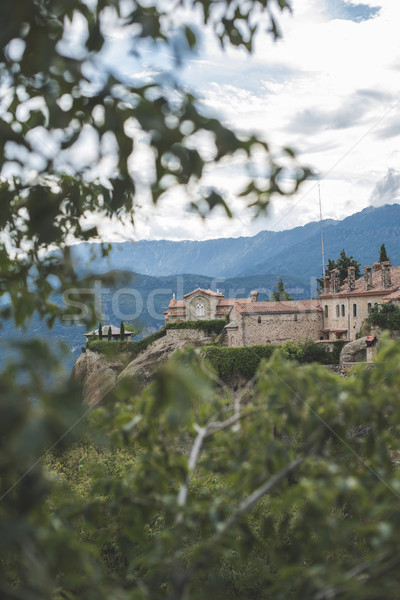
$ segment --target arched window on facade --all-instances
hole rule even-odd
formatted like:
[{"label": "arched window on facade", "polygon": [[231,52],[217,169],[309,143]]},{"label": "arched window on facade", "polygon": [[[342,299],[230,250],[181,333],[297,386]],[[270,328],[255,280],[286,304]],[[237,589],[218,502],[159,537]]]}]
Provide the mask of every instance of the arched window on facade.
[{"label": "arched window on facade", "polygon": [[325,317],[328,317],[328,305],[325,305],[324,310]]},{"label": "arched window on facade", "polygon": [[336,317],[339,317],[340,315],[340,305],[336,305]]},{"label": "arched window on facade", "polygon": [[353,317],[357,317],[357,306],[354,302],[353,307]]},{"label": "arched window on facade", "polygon": [[261,316],[258,316],[258,322],[260,325],[261,321]]},{"label": "arched window on facade", "polygon": [[343,318],[345,315],[345,306],[343,303],[341,306],[341,314]]},{"label": "arched window on facade", "polygon": [[368,303],[367,309],[368,315],[370,314],[372,305],[371,303]]},{"label": "arched window on facade", "polygon": [[204,304],[200,303],[198,303],[197,302],[195,311],[196,317],[201,317],[205,315],[205,313]]}]

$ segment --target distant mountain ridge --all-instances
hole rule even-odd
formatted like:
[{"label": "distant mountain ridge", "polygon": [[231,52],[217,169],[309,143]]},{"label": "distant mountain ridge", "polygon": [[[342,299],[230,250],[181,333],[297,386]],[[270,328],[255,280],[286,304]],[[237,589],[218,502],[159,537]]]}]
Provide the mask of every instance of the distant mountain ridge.
[{"label": "distant mountain ridge", "polygon": [[[163,276],[187,273],[223,278],[252,275],[275,274],[296,276],[302,278],[319,277],[322,271],[320,222],[311,222],[304,226],[280,232],[262,231],[252,237],[224,238],[202,241],[174,241],[164,240],[114,243],[108,261],[101,258],[95,244],[85,243],[73,247],[71,251],[83,270],[102,272],[112,269],[128,270],[150,276]],[[400,205],[394,204],[377,208],[369,207],[341,221],[331,220],[323,221],[325,260],[337,258],[342,248],[364,265],[378,260],[380,244],[384,243],[393,264],[400,264]],[[95,259],[89,268],[89,257],[92,250],[95,254]]]}]

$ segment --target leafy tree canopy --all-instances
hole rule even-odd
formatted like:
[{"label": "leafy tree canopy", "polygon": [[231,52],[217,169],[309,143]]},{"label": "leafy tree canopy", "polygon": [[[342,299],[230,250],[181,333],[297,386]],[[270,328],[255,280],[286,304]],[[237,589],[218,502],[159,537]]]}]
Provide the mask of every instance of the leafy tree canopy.
[{"label": "leafy tree canopy", "polygon": [[[397,598],[399,581],[399,471],[396,466],[399,449],[399,345],[384,340],[373,369],[360,369],[354,377],[342,378],[317,365],[300,367],[278,355],[261,365],[255,386],[234,397],[202,363],[198,352],[182,353],[162,369],[144,396],[132,398],[132,382],[121,388],[85,422],[86,440],[66,451],[47,455],[47,472],[39,463],[27,474],[35,457],[59,439],[74,410],[74,388],[52,388],[50,412],[39,411],[28,401],[15,404],[12,369],[3,373],[3,393],[1,433],[8,446],[7,459],[2,461],[1,538],[9,542],[0,546],[1,585],[3,597],[77,598],[192,599],[237,597],[248,598],[342,598],[346,599]],[[37,376],[55,359],[50,355],[26,369],[26,385],[35,397],[47,397],[48,385],[43,389]],[[9,417],[11,402],[14,408],[12,422]],[[43,434],[33,437],[32,427]],[[19,483],[15,473],[25,475]]]},{"label": "leafy tree canopy", "polygon": [[[347,256],[345,251],[343,248],[340,253],[339,258],[335,260],[331,259],[328,259],[328,263],[326,267],[326,276],[330,276],[333,269],[339,269],[340,273],[340,283],[343,284],[348,275],[348,266],[355,266],[355,275],[356,279],[360,276],[360,272],[361,264],[355,259],[351,256]],[[323,290],[324,286],[324,282],[323,278],[317,278],[317,282],[319,290]]]},{"label": "leafy tree canopy", "polygon": [[378,326],[381,329],[390,331],[395,330],[400,331],[400,307],[392,302],[388,302],[381,305],[372,306],[369,315],[366,320],[370,325]]},{"label": "leafy tree canopy", "polygon": [[[286,0],[251,0],[244,7],[240,1],[174,0],[167,3],[141,3],[134,0],[99,0],[85,3],[80,0],[5,0],[1,3],[0,14],[5,24],[0,37],[0,87],[4,92],[0,114],[0,170],[9,176],[0,182],[0,226],[5,234],[0,245],[0,293],[7,291],[10,304],[2,312],[3,316],[12,316],[19,325],[35,311],[45,317],[50,325],[61,312],[49,299],[52,292],[78,283],[68,246],[71,239],[84,240],[98,236],[97,227],[88,225],[86,216],[132,220],[141,198],[151,198],[155,204],[168,190],[183,191],[189,204],[203,216],[219,205],[231,216],[226,194],[222,191],[201,186],[203,173],[232,157],[241,157],[250,167],[256,151],[258,163],[263,154],[265,168],[255,181],[249,174],[249,185],[240,193],[258,213],[267,206],[272,194],[286,194],[281,186],[282,170],[290,168],[294,191],[309,172],[298,165],[291,150],[285,149],[286,160],[276,161],[265,140],[237,133],[206,113],[198,99],[181,85],[176,75],[184,55],[198,49],[198,30],[193,24],[193,10],[224,46],[233,45],[251,52],[257,31],[268,26],[272,37],[279,37],[276,15],[290,6]],[[173,56],[174,63],[149,84],[125,77],[103,60],[108,37],[116,31],[129,42],[131,52],[140,60],[143,50],[162,48],[164,55]],[[137,153],[144,151],[146,145],[149,168],[146,176],[134,166]],[[202,153],[196,140],[203,135],[210,137],[210,152]],[[75,159],[76,151],[91,141],[94,150]],[[58,251],[48,255],[49,247]]]}]

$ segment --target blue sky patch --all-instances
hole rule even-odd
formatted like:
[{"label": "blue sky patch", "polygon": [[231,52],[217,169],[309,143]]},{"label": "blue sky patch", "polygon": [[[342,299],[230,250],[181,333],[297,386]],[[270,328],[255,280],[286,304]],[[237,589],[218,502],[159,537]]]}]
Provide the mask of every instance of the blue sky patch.
[{"label": "blue sky patch", "polygon": [[361,22],[375,17],[380,12],[380,7],[371,7],[365,4],[354,2],[349,3],[342,0],[327,0],[327,6],[325,10],[330,19],[335,19],[350,20],[354,22]]}]

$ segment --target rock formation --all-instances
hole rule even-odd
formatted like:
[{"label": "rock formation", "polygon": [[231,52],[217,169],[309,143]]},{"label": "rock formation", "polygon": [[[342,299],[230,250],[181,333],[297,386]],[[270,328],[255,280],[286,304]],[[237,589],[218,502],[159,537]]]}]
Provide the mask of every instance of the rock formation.
[{"label": "rock formation", "polygon": [[107,356],[88,350],[80,355],[73,368],[71,377],[81,385],[84,402],[91,406],[101,403],[109,392],[114,389],[116,385],[122,381],[131,380],[138,387],[142,387],[148,384],[156,370],[163,364],[168,361],[174,352],[190,345],[202,346],[211,339],[206,337],[195,341],[182,339],[176,339],[166,336],[157,340],[132,360],[128,353],[122,353],[115,356]]}]

